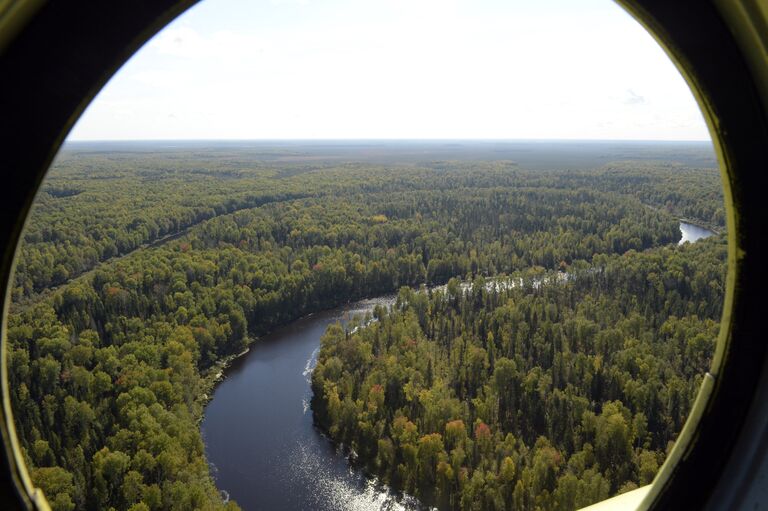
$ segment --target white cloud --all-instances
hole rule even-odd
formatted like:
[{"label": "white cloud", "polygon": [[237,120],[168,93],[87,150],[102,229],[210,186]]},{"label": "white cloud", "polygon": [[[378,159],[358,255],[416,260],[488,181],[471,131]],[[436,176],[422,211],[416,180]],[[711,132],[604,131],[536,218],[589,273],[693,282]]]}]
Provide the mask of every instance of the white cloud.
[{"label": "white cloud", "polygon": [[628,105],[641,105],[647,103],[644,97],[636,93],[631,89],[627,89],[625,98],[624,103]]},{"label": "white cloud", "polygon": [[[683,80],[649,35],[611,2],[579,2],[587,8],[581,12],[562,0],[534,4],[419,0],[390,1],[258,4],[233,5],[239,0],[206,0],[153,39],[110,83],[77,126],[74,138],[409,138],[707,138],[707,134],[697,108]],[[227,13],[226,7],[251,8],[251,12]]]}]

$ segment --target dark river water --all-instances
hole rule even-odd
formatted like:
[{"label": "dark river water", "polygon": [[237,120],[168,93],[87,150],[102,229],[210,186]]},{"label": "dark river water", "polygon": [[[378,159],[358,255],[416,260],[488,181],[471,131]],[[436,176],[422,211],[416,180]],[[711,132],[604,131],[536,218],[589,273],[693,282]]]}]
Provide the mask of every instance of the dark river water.
[{"label": "dark river water", "polygon": [[394,298],[385,297],[358,302],[303,318],[262,338],[253,344],[248,354],[236,360],[225,372],[226,378],[218,385],[205,413],[201,428],[206,447],[206,453],[218,487],[246,510],[394,510],[419,509],[418,502],[410,497],[398,497],[377,481],[351,466],[345,453],[336,447],[314,427],[309,403],[311,396],[310,375],[315,363],[321,337],[328,325],[372,310],[375,304],[391,304]]},{"label": "dark river water", "polygon": [[[309,403],[311,396],[310,379],[319,348],[320,339],[328,325],[371,311],[376,304],[389,305],[395,300],[393,296],[362,301],[305,317],[262,338],[252,346],[248,354],[236,360],[225,372],[226,377],[217,387],[206,409],[201,428],[211,469],[219,488],[246,510],[282,510],[353,511],[421,509],[413,497],[395,495],[385,486],[351,465],[346,452],[335,446],[314,427]],[[682,243],[711,236],[715,232],[681,221]]]}]

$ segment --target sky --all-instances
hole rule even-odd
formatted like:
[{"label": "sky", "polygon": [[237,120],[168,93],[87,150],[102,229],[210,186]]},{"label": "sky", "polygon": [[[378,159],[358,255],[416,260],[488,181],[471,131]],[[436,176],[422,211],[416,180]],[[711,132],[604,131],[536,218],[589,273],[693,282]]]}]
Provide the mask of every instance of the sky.
[{"label": "sky", "polygon": [[655,40],[619,6],[607,0],[203,0],[171,23],[132,57],[96,97],[70,134],[69,140],[298,139],[531,139],[710,140],[707,128],[687,84]]}]

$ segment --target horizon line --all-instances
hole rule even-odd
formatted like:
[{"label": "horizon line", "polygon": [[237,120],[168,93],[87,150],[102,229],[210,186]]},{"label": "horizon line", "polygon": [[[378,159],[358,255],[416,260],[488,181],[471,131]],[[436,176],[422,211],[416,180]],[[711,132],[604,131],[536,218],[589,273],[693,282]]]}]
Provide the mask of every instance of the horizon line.
[{"label": "horizon line", "polygon": [[565,138],[300,138],[193,138],[175,139],[171,138],[145,139],[134,138],[118,139],[66,139],[61,146],[72,143],[115,143],[138,142],[142,143],[155,142],[277,142],[643,142],[666,143],[712,143],[712,139],[651,139],[639,138],[635,139]]}]

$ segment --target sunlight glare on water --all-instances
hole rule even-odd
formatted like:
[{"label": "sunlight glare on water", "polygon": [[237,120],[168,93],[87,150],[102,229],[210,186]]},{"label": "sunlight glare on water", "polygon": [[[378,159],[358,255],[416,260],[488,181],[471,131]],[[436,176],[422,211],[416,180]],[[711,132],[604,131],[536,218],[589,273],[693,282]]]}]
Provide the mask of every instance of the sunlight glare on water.
[{"label": "sunlight glare on water", "polygon": [[677,243],[681,245],[686,242],[690,242],[692,243],[711,236],[715,234],[713,231],[696,225],[685,222],[680,222],[680,230],[682,234],[682,239]]},{"label": "sunlight glare on water", "polygon": [[301,482],[309,482],[317,508],[344,511],[401,511],[431,509],[423,507],[414,497],[408,496],[401,497],[398,501],[388,489],[376,478],[368,479],[362,488],[351,485],[346,481],[329,472],[326,461],[316,456],[316,451],[309,449],[304,444],[299,444],[290,456],[297,473],[294,477]]}]

